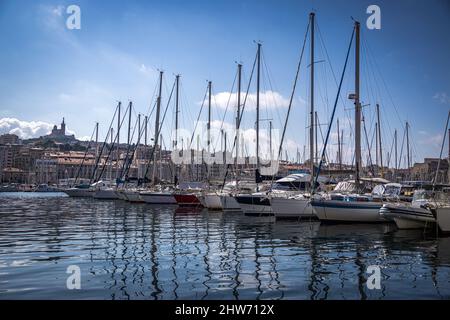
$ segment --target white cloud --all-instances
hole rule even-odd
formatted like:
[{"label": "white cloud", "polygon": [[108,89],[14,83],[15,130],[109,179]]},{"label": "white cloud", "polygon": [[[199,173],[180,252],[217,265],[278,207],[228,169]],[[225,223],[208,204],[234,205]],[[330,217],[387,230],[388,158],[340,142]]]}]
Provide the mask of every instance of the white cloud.
[{"label": "white cloud", "polygon": [[437,134],[433,135],[429,134],[425,134],[425,136],[424,138],[419,140],[419,143],[423,145],[428,146],[439,147],[439,150],[442,143],[443,135],[441,134]]},{"label": "white cloud", "polygon": [[433,97],[433,99],[437,100],[439,103],[444,104],[450,104],[450,96],[448,96],[446,92],[437,92]]},{"label": "white cloud", "polygon": [[64,6],[60,5],[59,5],[55,7],[52,7],[51,9],[51,13],[54,15],[58,16],[62,16],[62,14],[64,10]]},{"label": "white cloud", "polygon": [[53,125],[49,123],[41,121],[33,121],[29,122],[25,121],[21,121],[15,118],[2,118],[0,121],[0,134],[10,133],[18,135],[21,139],[35,138],[50,133],[53,127]]},{"label": "white cloud", "polygon": [[[275,91],[268,90],[260,93],[260,107],[269,109],[282,108],[287,108],[289,105],[289,98],[284,97],[283,95]],[[227,105],[231,108],[237,105],[237,93],[224,92],[220,92],[212,96],[212,105],[218,108],[226,109]],[[247,97],[245,108],[247,111],[256,109],[256,93],[249,93]],[[305,104],[304,99],[298,98],[293,104]],[[241,93],[241,102],[243,105],[245,98],[245,93]],[[202,105],[202,100],[198,104]]]},{"label": "white cloud", "polygon": [[141,64],[140,68],[139,66],[139,72],[145,75],[146,76],[153,76],[155,73],[153,69],[148,67],[144,64]]},{"label": "white cloud", "polygon": [[[5,133],[15,134],[22,139],[38,138],[38,137],[46,135],[50,133],[54,125],[47,122],[39,121],[22,121],[15,118],[0,118],[0,134],[7,134]],[[66,134],[75,134],[71,131],[66,129]]]}]

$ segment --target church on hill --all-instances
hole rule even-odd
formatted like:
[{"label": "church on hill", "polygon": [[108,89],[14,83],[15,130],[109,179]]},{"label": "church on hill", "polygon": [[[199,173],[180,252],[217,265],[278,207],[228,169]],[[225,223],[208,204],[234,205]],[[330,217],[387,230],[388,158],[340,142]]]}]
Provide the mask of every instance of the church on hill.
[{"label": "church on hill", "polygon": [[57,125],[54,125],[54,126],[50,134],[46,136],[44,136],[44,138],[51,139],[58,141],[64,141],[66,142],[75,140],[75,136],[73,135],[66,135],[66,128],[65,119],[63,118],[60,129],[58,129]]}]

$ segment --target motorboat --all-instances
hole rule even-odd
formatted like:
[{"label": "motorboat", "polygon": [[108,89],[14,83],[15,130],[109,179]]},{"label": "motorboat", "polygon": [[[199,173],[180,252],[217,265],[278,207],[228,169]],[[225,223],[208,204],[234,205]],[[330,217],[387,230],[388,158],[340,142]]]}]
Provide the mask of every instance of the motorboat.
[{"label": "motorboat", "polygon": [[[414,192],[412,203],[388,203],[383,205],[379,212],[380,216],[381,216],[388,220],[394,221],[399,229],[420,229],[432,226],[437,222],[437,209],[446,207],[449,203],[448,193],[432,191],[431,190],[419,189]],[[441,220],[445,229],[445,218],[443,218],[445,209],[441,209]]]},{"label": "motorboat", "polygon": [[[240,194],[235,196],[236,201],[238,202],[244,212],[245,215],[254,216],[278,215],[279,217],[284,216],[298,216],[299,212],[296,208],[297,202],[303,199],[299,197],[294,198],[308,189],[310,189],[310,182],[311,178],[309,174],[305,173],[295,173],[277,180],[272,185],[263,185],[260,191],[249,194]],[[273,199],[277,199],[281,198],[288,201],[276,201],[276,212],[272,205]],[[326,180],[325,178],[320,177],[320,183]],[[312,209],[310,214],[312,217]]]},{"label": "motorboat", "polygon": [[233,181],[226,183],[222,189],[214,191],[209,191],[202,193],[199,197],[200,201],[204,206],[210,210],[235,211],[241,211],[241,207],[234,197],[235,193],[250,193],[255,190],[256,184],[249,183],[244,181]]},{"label": "motorboat", "polygon": [[273,213],[269,198],[269,194],[266,190],[261,192],[256,192],[249,194],[239,194],[234,196],[234,198],[239,205],[244,214],[248,216],[273,216]]},{"label": "motorboat", "polygon": [[[274,185],[274,190],[284,190],[288,192],[274,192],[270,198],[271,207],[276,218],[316,218],[312,208],[310,200],[311,180],[311,175],[307,173],[300,173],[298,174],[292,174],[276,181]],[[323,184],[329,182],[328,178],[319,176],[317,190],[321,191]]]}]

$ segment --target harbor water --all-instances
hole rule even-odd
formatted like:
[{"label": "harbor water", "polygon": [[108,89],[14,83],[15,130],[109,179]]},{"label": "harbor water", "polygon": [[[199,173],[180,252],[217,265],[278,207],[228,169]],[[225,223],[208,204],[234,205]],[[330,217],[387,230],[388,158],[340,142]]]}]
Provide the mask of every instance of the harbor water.
[{"label": "harbor water", "polygon": [[[171,206],[163,207],[117,201],[69,198],[60,193],[0,193],[0,299],[274,299],[450,299],[450,238],[436,237],[434,232],[425,233],[421,230],[401,231],[389,224],[375,225],[358,224],[324,225],[314,221],[274,221],[269,218],[246,217],[239,213],[227,213],[189,210]],[[69,265],[80,269],[80,289],[68,289],[67,282]],[[380,269],[380,288],[368,286],[370,266]]]}]

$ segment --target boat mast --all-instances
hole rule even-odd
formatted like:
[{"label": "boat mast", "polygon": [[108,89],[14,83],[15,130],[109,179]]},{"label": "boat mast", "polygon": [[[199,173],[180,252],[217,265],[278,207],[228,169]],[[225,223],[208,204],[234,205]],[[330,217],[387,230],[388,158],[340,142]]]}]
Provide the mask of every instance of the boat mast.
[{"label": "boat mast", "polygon": [[207,132],[207,147],[208,157],[210,156],[210,152],[211,134],[210,130],[211,128],[211,100],[212,86],[212,82],[210,81],[208,81],[208,113]]},{"label": "boat mast", "polygon": [[378,145],[379,147],[378,136],[378,122],[375,122],[375,134],[376,150],[376,163],[375,163],[377,167],[377,173],[376,171],[377,175],[379,171],[379,154],[378,149],[379,151]]},{"label": "boat mast", "polygon": [[98,138],[99,124],[100,123],[96,122],[95,131],[95,146],[96,144],[95,151],[95,157],[97,160],[98,154]]},{"label": "boat mast", "polygon": [[226,163],[227,147],[227,133],[228,132],[224,131],[224,146],[223,161],[224,165]]},{"label": "boat mast", "polygon": [[237,106],[236,127],[236,137],[235,135],[236,143],[236,157],[235,161],[236,179],[236,188],[238,188],[239,174],[238,166],[239,150],[239,141],[240,119],[240,113],[241,113],[240,109],[241,101],[240,102],[241,96],[241,82],[242,68],[242,64],[238,63],[238,73],[237,94],[238,92],[237,101]]},{"label": "boat mast", "polygon": [[144,121],[145,121],[144,125],[144,129],[145,133],[143,134],[145,134],[144,139],[145,141],[144,142],[146,147],[148,145],[147,140],[148,135],[147,132],[148,120],[148,116],[145,116]]},{"label": "boat mast", "polygon": [[180,74],[176,75],[176,97],[175,104],[176,108],[175,115],[175,134],[174,149],[177,149],[178,139],[178,122],[179,104],[179,84]]},{"label": "boat mast", "polygon": [[409,174],[410,172],[410,154],[409,137],[409,124],[410,123],[406,122],[406,131],[407,147],[407,168]]},{"label": "boat mast", "polygon": [[156,151],[158,144],[160,121],[160,111],[161,105],[162,87],[163,71],[160,71],[159,84],[159,91],[157,101],[157,105],[155,121],[154,147],[153,156],[153,166],[152,183],[154,184],[155,179],[156,175]]},{"label": "boat mast", "polygon": [[[138,139],[139,139],[141,135],[141,115],[139,112],[138,117],[138,136],[139,134]],[[138,147],[140,143],[137,143],[137,145]]]},{"label": "boat mast", "polygon": [[[178,140],[178,124],[179,104],[179,82],[180,76],[178,73],[176,76],[176,93],[175,108],[176,106],[175,115],[175,138],[173,147],[173,151],[178,152],[177,150]],[[175,165],[174,170],[174,175],[173,180],[175,186],[177,184],[178,176],[178,167],[179,166]]]},{"label": "boat mast", "polygon": [[355,21],[355,35],[356,33],[355,42],[355,94],[354,98],[355,102],[355,161],[356,185],[359,185],[360,179],[362,161],[361,160],[361,116],[360,93],[360,23],[357,21]]},{"label": "boat mast", "polygon": [[269,121],[269,140],[270,156],[270,160],[273,160],[272,143],[272,121]]},{"label": "boat mast", "polygon": [[[108,159],[109,157],[107,158],[107,162],[109,160],[109,164],[108,168],[109,174],[109,182],[111,181],[112,177],[112,161],[111,159]],[[112,150],[113,146],[115,140],[113,139],[114,131],[114,130],[111,126],[111,136],[110,138],[111,148]],[[106,162],[105,165],[107,165]],[[101,174],[100,177],[101,179]]]},{"label": "boat mast", "polygon": [[341,139],[339,125],[339,119],[337,119],[337,126],[338,144],[338,156],[339,170],[342,170],[342,165],[341,148]]},{"label": "boat mast", "polygon": [[315,13],[311,12],[310,15],[310,21],[311,31],[310,38],[311,42],[310,47],[310,131],[309,135],[310,143],[310,157],[311,179],[311,187],[312,189],[314,178],[314,169],[315,163],[314,154],[315,156],[314,149],[314,122],[315,124],[314,117],[314,41]]},{"label": "boat mast", "polygon": [[378,132],[378,137],[379,147],[380,157],[381,175],[382,179],[384,176],[383,160],[382,153],[382,144],[381,129],[381,125],[380,110],[378,102],[376,105],[377,111]]},{"label": "boat mast", "polygon": [[127,140],[127,144],[130,145],[131,143],[130,138],[131,140],[131,124],[132,108],[132,103],[130,100],[129,105],[129,110],[128,125]]},{"label": "boat mast", "polygon": [[[121,107],[119,104],[117,123],[117,139],[116,158],[116,178],[120,177],[119,176],[119,162],[118,164],[119,159],[119,155],[120,151],[119,152],[120,145],[119,147],[120,141],[120,135],[121,117]],[[111,160],[111,164],[112,166],[112,162]]]},{"label": "boat mast", "polygon": [[258,42],[257,45],[258,46],[257,53],[257,85],[256,106],[256,154],[257,170],[259,170],[260,163],[259,154],[259,133],[260,111],[260,73],[261,51],[261,43]]},{"label": "boat mast", "polygon": [[397,129],[395,129],[394,134],[395,153],[395,167],[394,165],[395,171],[395,175],[393,176],[396,176],[398,167],[398,163],[397,150]]},{"label": "boat mast", "polygon": [[319,159],[318,152],[318,133],[319,129],[318,116],[317,111],[314,112],[315,126],[315,139],[314,137],[315,143],[315,163],[318,163]]}]

